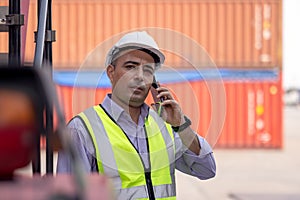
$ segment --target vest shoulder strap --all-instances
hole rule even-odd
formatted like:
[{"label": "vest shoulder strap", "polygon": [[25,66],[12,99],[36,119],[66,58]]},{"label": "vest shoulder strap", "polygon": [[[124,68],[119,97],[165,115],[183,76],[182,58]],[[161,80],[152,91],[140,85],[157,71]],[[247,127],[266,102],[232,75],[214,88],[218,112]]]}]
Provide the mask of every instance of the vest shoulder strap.
[{"label": "vest shoulder strap", "polygon": [[79,118],[82,121],[87,131],[88,132],[93,144],[95,151],[95,155],[97,170],[98,172],[103,174],[104,172],[103,165],[101,161],[101,158],[99,150],[97,143],[96,137],[92,126],[86,114],[86,112],[93,112],[93,107],[89,108],[87,110],[80,113],[75,117]]}]

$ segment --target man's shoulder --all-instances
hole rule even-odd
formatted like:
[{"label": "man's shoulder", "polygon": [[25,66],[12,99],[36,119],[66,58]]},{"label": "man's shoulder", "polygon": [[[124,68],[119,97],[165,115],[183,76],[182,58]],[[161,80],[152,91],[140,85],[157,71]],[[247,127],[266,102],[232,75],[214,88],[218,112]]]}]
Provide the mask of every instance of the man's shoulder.
[{"label": "man's shoulder", "polygon": [[84,120],[82,118],[82,113],[84,113],[92,109],[94,109],[94,106],[90,106],[92,107],[87,108],[81,112],[72,117],[69,121],[67,125],[70,126],[82,125],[84,124]]},{"label": "man's shoulder", "polygon": [[79,115],[77,115],[75,116],[69,120],[69,123],[68,121],[67,125],[69,128],[74,128],[80,126],[82,126],[84,123],[82,119]]}]

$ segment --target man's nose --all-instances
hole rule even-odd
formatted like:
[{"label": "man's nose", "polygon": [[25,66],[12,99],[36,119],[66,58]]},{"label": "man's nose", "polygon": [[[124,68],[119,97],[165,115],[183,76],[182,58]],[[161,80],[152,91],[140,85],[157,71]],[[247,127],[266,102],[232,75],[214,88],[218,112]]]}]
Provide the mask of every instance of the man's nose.
[{"label": "man's nose", "polygon": [[142,80],[144,77],[144,73],[143,68],[144,67],[140,66],[136,68],[135,77],[135,78],[140,79]]}]

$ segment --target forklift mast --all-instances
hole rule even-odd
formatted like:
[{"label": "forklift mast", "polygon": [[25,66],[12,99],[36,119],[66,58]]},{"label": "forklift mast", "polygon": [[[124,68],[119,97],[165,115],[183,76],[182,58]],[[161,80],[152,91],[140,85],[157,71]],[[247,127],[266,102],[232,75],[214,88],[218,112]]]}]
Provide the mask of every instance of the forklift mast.
[{"label": "forklift mast", "polygon": [[[0,32],[8,32],[8,53],[0,53],[0,65],[11,67],[19,67],[24,66],[25,39],[27,25],[24,23],[28,17],[28,11],[30,0],[8,0],[8,6],[0,6]],[[33,64],[33,67],[38,68],[47,68],[49,72],[52,80],[53,67],[52,54],[52,44],[55,40],[55,32],[52,28],[52,0],[37,0],[38,4],[37,14],[38,22],[37,32],[34,33],[36,45]],[[45,113],[43,121],[43,128],[46,138],[46,174],[53,174],[53,152],[51,142],[53,131],[53,103],[51,102],[45,105]],[[36,157],[32,164],[32,170],[34,174],[41,174],[40,141],[36,146]],[[25,25],[24,29],[22,33],[21,27]]]}]

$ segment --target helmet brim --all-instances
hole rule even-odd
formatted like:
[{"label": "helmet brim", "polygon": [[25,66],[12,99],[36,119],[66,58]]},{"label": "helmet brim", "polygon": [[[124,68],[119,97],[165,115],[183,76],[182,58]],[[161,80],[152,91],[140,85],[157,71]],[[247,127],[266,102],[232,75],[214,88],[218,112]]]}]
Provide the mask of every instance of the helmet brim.
[{"label": "helmet brim", "polygon": [[163,53],[161,51],[150,46],[138,43],[125,43],[127,44],[112,47],[108,53],[106,59],[105,66],[107,66],[111,64],[116,54],[118,54],[120,51],[120,49],[128,49],[132,48],[133,49],[137,49],[141,48],[142,49],[146,49],[150,51],[154,54],[159,58],[159,66],[164,63],[165,59],[165,57]]}]

